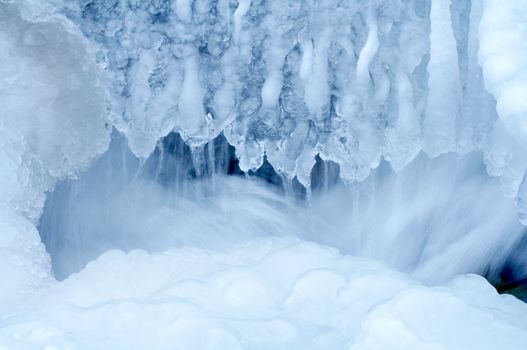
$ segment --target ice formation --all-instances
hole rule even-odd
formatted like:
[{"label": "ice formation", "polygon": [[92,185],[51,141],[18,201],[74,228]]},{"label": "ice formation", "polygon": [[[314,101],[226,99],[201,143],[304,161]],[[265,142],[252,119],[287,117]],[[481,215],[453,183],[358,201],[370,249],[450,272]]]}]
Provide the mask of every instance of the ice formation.
[{"label": "ice formation", "polygon": [[511,265],[526,277],[524,238],[527,217],[527,2],[520,0],[66,0],[0,0],[0,349],[473,349],[523,349],[527,341],[526,304],[511,296],[499,295],[478,273],[497,278]]},{"label": "ice formation", "polygon": [[264,153],[274,168],[309,186],[309,174],[317,154],[340,165],[341,175],[345,181],[362,180],[385,158],[396,169],[401,169],[413,160],[421,150],[432,156],[452,152],[463,154],[483,148],[490,175],[501,177],[510,195],[518,195],[519,207],[523,214],[522,185],[526,165],[524,113],[525,73],[524,23],[525,1],[496,1],[382,1],[204,1],[51,1],[47,11],[68,17],[99,52],[109,75],[107,92],[112,124],[127,135],[132,152],[144,159],[153,151],[158,140],[175,128],[191,146],[203,144],[222,132],[236,149],[242,170],[256,169],[262,164]]}]

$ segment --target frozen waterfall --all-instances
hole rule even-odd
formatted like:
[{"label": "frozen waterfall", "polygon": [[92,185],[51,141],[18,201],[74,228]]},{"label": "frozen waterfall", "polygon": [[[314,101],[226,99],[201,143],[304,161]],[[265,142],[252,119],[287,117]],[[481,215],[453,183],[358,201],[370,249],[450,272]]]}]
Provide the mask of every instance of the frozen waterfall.
[{"label": "frozen waterfall", "polygon": [[327,350],[420,349],[524,349],[527,342],[527,36],[527,0],[0,0],[0,349],[193,349],[225,350],[314,349]]}]

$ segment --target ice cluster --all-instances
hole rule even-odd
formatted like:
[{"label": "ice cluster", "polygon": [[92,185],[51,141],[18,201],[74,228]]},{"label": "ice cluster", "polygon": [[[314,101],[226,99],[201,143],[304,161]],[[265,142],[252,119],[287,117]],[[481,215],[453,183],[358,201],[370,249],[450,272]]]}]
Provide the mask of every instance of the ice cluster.
[{"label": "ice cluster", "polygon": [[176,129],[190,145],[202,145],[222,132],[236,149],[242,170],[257,169],[265,157],[275,169],[309,187],[310,174],[316,155],[339,164],[342,178],[347,182],[364,179],[385,158],[396,169],[402,169],[422,151],[432,156],[450,152],[465,153],[483,148],[491,176],[501,176],[509,194],[516,197],[521,213],[525,211],[523,179],[527,165],[525,111],[525,22],[522,17],[526,6],[523,0],[493,1],[356,0],[295,1],[207,0],[129,0],[55,1],[33,6],[42,14],[66,17],[98,51],[98,58],[108,72],[106,94],[111,123],[127,136],[132,151],[144,159],[153,151],[159,138]]},{"label": "ice cluster", "polygon": [[[525,216],[527,153],[525,113],[525,60],[527,50],[523,42],[526,32],[523,14],[527,5],[522,0],[448,1],[399,0],[351,1],[328,0],[324,1],[177,0],[127,1],[110,0],[18,1],[24,15],[35,21],[61,22],[68,36],[73,33],[92,50],[105,73],[90,75],[105,82],[98,93],[103,95],[109,113],[108,122],[127,136],[131,150],[139,157],[146,158],[152,153],[159,139],[173,130],[178,131],[190,145],[198,146],[223,133],[236,149],[242,170],[255,169],[262,165],[265,156],[274,168],[308,187],[316,155],[339,164],[341,178],[347,182],[364,179],[386,158],[396,170],[404,168],[422,151],[431,156],[452,152],[464,154],[474,150],[484,150],[489,175],[501,177],[509,195],[516,197],[521,217]],[[26,45],[35,44],[39,37],[22,27]],[[87,72],[90,61],[80,65]],[[53,45],[67,47],[57,40]],[[79,55],[89,61],[91,55]],[[86,48],[73,49],[82,53]],[[32,29],[42,35],[46,32]]]},{"label": "ice cluster", "polygon": [[29,306],[1,306],[0,349],[186,349],[230,350],[243,349],[318,349],[322,350],[397,349],[435,350],[444,349],[523,349],[527,340],[527,305],[511,296],[498,294],[482,277],[471,275],[460,277],[441,287],[427,288],[375,261],[341,255],[336,250],[292,238],[269,238],[252,240],[230,249],[216,252],[196,249],[178,249],[159,254],[149,254],[139,250],[128,253],[110,251],[88,265],[86,269],[60,283],[52,283],[41,291],[37,299],[28,301]]}]

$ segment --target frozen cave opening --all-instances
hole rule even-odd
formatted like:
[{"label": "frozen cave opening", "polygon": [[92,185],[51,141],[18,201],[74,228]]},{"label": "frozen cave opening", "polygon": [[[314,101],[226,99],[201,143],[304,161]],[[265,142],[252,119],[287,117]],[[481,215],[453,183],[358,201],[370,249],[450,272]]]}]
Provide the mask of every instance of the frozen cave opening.
[{"label": "frozen cave opening", "polygon": [[[51,256],[53,271],[57,279],[62,280],[72,273],[80,270],[90,261],[111,248],[129,251],[133,249],[144,249],[151,252],[188,245],[211,248],[252,235],[250,226],[244,227],[228,220],[244,219],[233,210],[238,206],[242,214],[241,203],[230,202],[238,200],[250,205],[252,200],[268,207],[281,206],[292,207],[288,201],[300,202],[305,199],[306,191],[296,178],[290,179],[274,170],[267,160],[256,170],[245,173],[239,167],[234,147],[230,145],[222,135],[200,147],[192,148],[186,144],[178,133],[173,132],[160,140],[154,152],[145,160],[139,159],[131,152],[123,135],[114,130],[109,148],[88,170],[75,178],[62,180],[48,193],[38,228],[42,241]],[[248,217],[255,220],[254,224],[266,219],[264,212],[259,219],[250,211]],[[266,225],[262,226],[255,235],[261,235]],[[333,180],[338,178],[338,173],[332,173]],[[238,227],[238,232],[225,232]]]},{"label": "frozen cave opening", "polygon": [[0,257],[0,348],[19,349],[287,349],[523,349],[527,341],[527,304],[504,292],[527,300],[527,155],[525,47],[525,1],[247,1],[128,1],[106,0],[66,1],[0,0],[0,100]]},{"label": "frozen cave opening", "polygon": [[487,176],[480,152],[462,156],[448,154],[433,158],[421,154],[403,171],[395,172],[385,161],[364,181],[345,185],[340,178],[338,164],[317,158],[311,173],[311,185],[309,192],[296,178],[290,179],[272,167],[267,160],[256,170],[245,173],[239,167],[234,147],[221,135],[203,146],[190,148],[175,131],[161,139],[153,153],[145,160],[140,160],[129,150],[125,137],[114,130],[109,149],[85,172],[73,179],[62,180],[48,193],[38,228],[42,241],[51,257],[53,271],[56,278],[62,280],[84,268],[88,263],[107,251],[116,249],[126,251],[141,249],[151,252],[158,252],[177,247],[192,247],[218,249],[255,237],[292,235],[334,247],[344,253],[375,258],[411,275],[422,282],[432,285],[443,282],[460,273],[477,273],[483,275],[502,292],[509,292],[525,299],[525,254],[527,242],[512,200],[504,196],[497,180]]}]

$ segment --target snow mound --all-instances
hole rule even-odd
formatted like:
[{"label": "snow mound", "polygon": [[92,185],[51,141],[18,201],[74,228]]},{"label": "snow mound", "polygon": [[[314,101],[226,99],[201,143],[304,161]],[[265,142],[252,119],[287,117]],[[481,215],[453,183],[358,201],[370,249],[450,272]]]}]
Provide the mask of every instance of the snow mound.
[{"label": "snow mound", "polygon": [[0,333],[0,343],[6,349],[326,349],[523,349],[527,338],[527,305],[511,296],[500,296],[483,278],[473,275],[461,276],[443,287],[427,288],[376,261],[339,254],[337,250],[292,238],[268,238],[248,241],[236,247],[217,252],[197,249],[175,249],[163,253],[151,254],[138,250],[126,254],[120,251],[109,251],[88,265],[86,269],[62,282],[56,282],[41,291],[39,297],[20,305],[3,306]]}]

